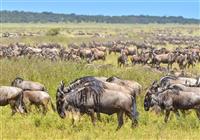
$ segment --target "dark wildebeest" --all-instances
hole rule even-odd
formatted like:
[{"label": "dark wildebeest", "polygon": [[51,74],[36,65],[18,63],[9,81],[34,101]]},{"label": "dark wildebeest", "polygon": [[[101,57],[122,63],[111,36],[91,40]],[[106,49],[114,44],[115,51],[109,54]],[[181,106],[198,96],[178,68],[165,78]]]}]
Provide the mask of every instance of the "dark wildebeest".
[{"label": "dark wildebeest", "polygon": [[177,89],[173,88],[175,89],[167,89],[159,93],[151,94],[149,97],[149,101],[145,100],[148,102],[152,102],[149,104],[154,104],[159,105],[162,109],[166,110],[165,115],[165,122],[169,121],[168,120],[169,114],[170,116],[170,111],[174,111],[177,112],[177,110],[184,110],[195,109],[196,111],[197,116],[200,120],[200,93],[194,92],[190,92],[184,91]]},{"label": "dark wildebeest", "polygon": [[57,110],[60,117],[63,118],[66,116],[65,111],[68,107],[68,106],[72,106],[76,108],[82,113],[87,113],[91,118],[94,125],[95,121],[94,112],[100,113],[104,113],[110,115],[117,113],[118,121],[118,125],[117,130],[120,129],[123,124],[123,114],[125,113],[132,121],[132,126],[133,126],[138,123],[137,122],[137,113],[135,101],[134,97],[128,94],[124,94],[123,91],[110,90],[106,85],[106,84],[101,81],[98,80],[93,77],[82,77],[84,78],[77,79],[66,88],[62,85],[59,86],[57,90],[56,99]]},{"label": "dark wildebeest", "polygon": [[5,86],[0,86],[0,106],[5,106],[9,104],[10,104],[12,111],[12,115],[13,115],[17,112],[23,113],[27,111],[26,110],[23,102],[23,93],[22,95],[23,90],[19,88],[15,87]]},{"label": "dark wildebeest", "polygon": [[51,98],[47,92],[41,91],[24,91],[23,94],[23,100],[25,104],[31,106],[33,104],[37,106],[40,111],[40,106],[42,106],[43,112],[45,115],[47,111],[48,109],[48,105],[50,101],[51,105],[51,106],[53,110],[53,111],[57,111],[56,110],[52,102]]},{"label": "dark wildebeest", "polygon": [[197,85],[198,81],[198,77],[197,79],[193,78],[183,77],[166,76],[162,78],[161,78],[159,82],[161,87],[166,87],[167,85],[176,84],[181,84],[190,86],[194,86]]},{"label": "dark wildebeest", "polygon": [[187,66],[189,69],[191,65],[193,69],[193,67],[194,67],[197,60],[196,55],[195,53],[190,53],[192,54],[188,53],[187,56]]},{"label": "dark wildebeest", "polygon": [[41,84],[41,83],[30,81],[25,80],[21,78],[18,77],[16,78],[15,79],[11,84],[11,86],[17,87],[22,89],[25,90],[42,91],[45,91],[46,90],[44,85]]},{"label": "dark wildebeest", "polygon": [[118,58],[117,63],[118,61],[118,66],[120,66],[121,68],[122,65],[125,66],[128,60],[128,58],[126,54],[122,53]]},{"label": "dark wildebeest", "polygon": [[[167,89],[162,87],[159,85],[161,84],[156,81],[154,81],[149,88],[146,93],[144,101],[144,109],[145,111],[149,111],[150,108],[156,112],[156,114],[160,113],[164,113],[164,109],[157,105],[158,104],[153,104],[151,101],[151,95],[157,93],[158,93],[164,90],[165,89]],[[179,112],[177,111],[175,111],[175,113],[178,117],[179,116]],[[185,114],[183,111],[181,112]]]}]

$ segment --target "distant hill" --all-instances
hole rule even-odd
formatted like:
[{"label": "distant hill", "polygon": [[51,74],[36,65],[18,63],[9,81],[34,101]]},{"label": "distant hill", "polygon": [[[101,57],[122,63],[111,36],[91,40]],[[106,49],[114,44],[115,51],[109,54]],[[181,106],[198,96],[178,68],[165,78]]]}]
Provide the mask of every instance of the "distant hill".
[{"label": "distant hill", "polygon": [[163,16],[164,17],[156,16],[146,16],[142,15],[138,16],[133,15],[125,16],[112,16],[92,15],[86,15],[66,14],[58,14],[50,12],[46,12],[38,13],[34,12],[14,11],[10,11],[2,10],[4,11],[0,11],[0,22],[3,23],[21,23],[38,22],[42,23],[53,22],[87,22],[106,23],[140,23],[144,24],[153,23],[172,23],[191,24],[199,24],[200,20],[196,19],[192,19],[186,18],[179,16],[180,17],[168,16],[169,17]]}]

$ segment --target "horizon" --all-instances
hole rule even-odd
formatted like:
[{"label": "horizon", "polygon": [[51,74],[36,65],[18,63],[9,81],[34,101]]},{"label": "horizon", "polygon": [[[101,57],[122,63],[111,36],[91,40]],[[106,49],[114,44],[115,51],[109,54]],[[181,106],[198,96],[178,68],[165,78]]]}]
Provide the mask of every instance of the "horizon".
[{"label": "horizon", "polygon": [[142,15],[147,16],[157,16],[161,17],[165,16],[168,17],[172,16],[176,17],[180,17],[196,19],[200,20],[200,0],[194,0],[190,1],[188,0],[174,0],[176,1],[168,0],[163,1],[159,0],[148,0],[150,1],[144,0],[140,1],[136,0],[124,0],[126,1],[118,0],[101,1],[97,0],[92,1],[90,0],[85,0],[79,1],[81,0],[70,1],[66,2],[62,0],[57,1],[53,0],[41,0],[43,1],[35,0],[31,0],[27,1],[21,0],[1,0],[1,11],[5,10],[10,11],[15,11],[34,12],[38,13],[45,12],[51,12],[57,14],[67,14],[86,15],[93,16],[97,15],[108,16],[129,16],[131,15],[138,16]]},{"label": "horizon", "polygon": [[15,12],[13,11],[22,12],[27,12],[28,13],[29,12],[41,14],[41,13],[45,13],[60,14],[69,15],[73,14],[79,16],[81,15],[86,16],[108,16],[112,17],[117,16],[142,16],[157,17],[178,17],[176,18],[181,17],[187,19],[191,19],[200,20],[200,19],[196,18],[191,18],[180,16],[162,16],[148,15],[101,15],[97,14],[99,15],[95,14],[90,14],[92,15],[87,14],[83,14],[69,13],[57,13],[49,11],[44,11],[38,12],[30,11],[16,10],[0,10],[1,11]]}]

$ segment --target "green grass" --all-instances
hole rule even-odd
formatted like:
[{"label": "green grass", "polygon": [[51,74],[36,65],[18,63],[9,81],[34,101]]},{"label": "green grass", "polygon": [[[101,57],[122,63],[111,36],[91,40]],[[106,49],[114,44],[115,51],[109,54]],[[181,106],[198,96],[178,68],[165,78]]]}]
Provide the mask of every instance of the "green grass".
[{"label": "green grass", "polygon": [[[199,139],[200,124],[193,112],[185,118],[176,119],[174,115],[171,115],[171,120],[166,125],[163,121],[163,116],[154,114],[153,112],[145,112],[143,108],[143,98],[145,91],[142,94],[138,99],[138,109],[140,113],[139,122],[139,126],[133,129],[130,127],[132,123],[128,120],[125,121],[125,125],[117,133],[115,130],[117,126],[117,122],[116,115],[111,116],[103,115],[103,122],[98,122],[96,127],[93,126],[88,116],[83,116],[81,120],[73,127],[69,118],[64,120],[59,117],[58,114],[50,110],[45,117],[43,115],[34,111],[27,115],[22,115],[18,114],[12,117],[11,116],[11,111],[9,106],[1,107],[0,112],[0,119],[1,126],[0,130],[2,139],[82,139],[86,140],[99,139],[172,139]],[[37,81],[43,83],[48,89],[48,90],[55,104],[55,99],[56,89],[60,81],[63,80],[67,83],[79,77],[88,75],[99,76],[110,76],[115,75],[125,79],[135,80],[142,84],[145,90],[153,80],[157,79],[162,75],[153,72],[147,71],[140,66],[129,67],[125,68],[119,68],[116,66],[105,68],[95,68],[86,66],[83,62],[78,64],[71,62],[52,62],[47,60],[41,61],[42,60],[21,58],[22,59],[12,60],[4,59],[0,60],[1,71],[0,72],[1,77],[0,80],[1,85],[10,85],[10,82],[17,76],[21,76],[27,79]],[[110,58],[110,62],[114,63],[116,56],[111,54]]]},{"label": "green grass", "polygon": [[[134,80],[143,85],[143,93],[137,99],[139,115],[139,127],[132,129],[131,126],[131,122],[125,119],[125,125],[116,133],[117,121],[116,115],[110,116],[102,115],[103,122],[98,122],[96,127],[93,126],[88,116],[83,116],[81,120],[74,126],[71,125],[71,120],[68,118],[62,119],[50,109],[46,116],[43,116],[42,114],[35,111],[27,115],[16,114],[15,116],[11,116],[11,110],[9,106],[4,107],[0,106],[0,139],[79,139],[83,140],[104,139],[126,140],[133,139],[147,139],[151,140],[158,139],[199,139],[200,135],[200,123],[194,112],[190,113],[185,119],[181,117],[178,121],[173,113],[171,115],[169,123],[165,124],[163,120],[163,115],[157,115],[153,112],[145,112],[143,108],[143,101],[146,87],[147,89],[153,80],[160,78],[163,74],[152,72],[139,65],[122,68],[117,67],[117,55],[113,54],[107,56],[106,61],[99,61],[89,65],[84,62],[79,63],[58,61],[56,62],[52,62],[48,60],[43,60],[22,58],[13,60],[5,59],[0,59],[0,85],[10,85],[12,80],[17,76],[21,76],[25,79],[41,82],[46,86],[55,105],[55,96],[57,87],[61,80],[64,80],[67,84],[77,78],[90,75],[93,76],[118,76],[124,79]],[[0,44],[7,44],[11,43],[22,42],[33,45],[46,42],[56,42],[65,46],[70,43],[75,43],[88,42],[93,40],[102,41],[121,39],[128,40],[126,39],[140,40],[144,38],[137,33],[142,31],[147,32],[154,32],[157,30],[172,30],[172,34],[179,32],[182,34],[194,36],[199,34],[198,26],[194,25],[164,24],[166,25],[154,24],[143,25],[139,24],[101,24],[89,23],[71,24],[73,23],[63,24],[10,24],[6,23],[2,25],[0,33],[7,32],[42,32],[41,36],[24,37],[14,38],[0,38]],[[87,36],[78,36],[74,34],[79,31],[97,33],[95,32],[105,35],[111,34],[113,36],[102,38]],[[60,28],[60,34],[56,36],[47,36],[46,32],[53,28]],[[198,75],[200,71],[200,66],[199,64],[194,68],[190,68],[188,71],[194,74]],[[119,33],[128,33],[128,37],[119,37]],[[165,46],[171,49],[178,46],[170,45]],[[188,34],[188,30],[193,30],[193,34]]]},{"label": "green grass", "polygon": [[[25,36],[27,37],[22,36],[17,38],[1,38],[0,43],[1,44],[7,44],[12,43],[21,42],[29,44],[34,45],[41,43],[57,42],[62,45],[65,46],[70,43],[74,43],[74,42],[78,44],[84,42],[88,43],[87,42],[95,40],[100,42],[107,41],[115,40],[119,39],[124,40],[142,40],[143,36],[139,34],[138,33],[142,31],[147,33],[150,32],[154,32],[160,30],[169,31],[169,29],[174,36],[177,32],[179,35],[181,34],[193,36],[197,36],[200,35],[199,26],[197,25],[192,25],[170,24],[117,24],[83,23],[75,23],[77,24],[71,23],[51,23],[47,24],[31,23],[26,24],[20,23],[1,23],[1,27],[0,34],[5,32],[14,33],[26,33],[30,32],[35,33],[40,32],[40,36]],[[105,37],[96,37],[85,35],[86,36],[75,35],[80,31],[81,31],[85,33],[99,33],[104,36],[107,36]],[[52,37],[45,34],[50,30],[55,28],[59,28],[60,30],[60,34]],[[118,36],[121,34],[127,34],[127,36],[121,36],[123,37]],[[193,31],[190,35],[188,31],[192,30]],[[111,34],[111,36],[107,35]]]}]

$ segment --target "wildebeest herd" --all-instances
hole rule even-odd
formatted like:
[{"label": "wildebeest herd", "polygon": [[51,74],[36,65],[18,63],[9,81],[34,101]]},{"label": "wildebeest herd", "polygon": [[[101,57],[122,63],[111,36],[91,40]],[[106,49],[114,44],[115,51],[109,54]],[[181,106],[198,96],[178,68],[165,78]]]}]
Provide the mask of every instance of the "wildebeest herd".
[{"label": "wildebeest herd", "polygon": [[[48,91],[43,84],[36,82],[25,80],[19,77],[15,78],[11,83],[11,86],[0,86],[0,105],[3,106],[10,104],[12,111],[12,116],[17,112],[23,113],[27,113],[31,111],[31,105],[35,105],[40,112],[41,110],[41,106],[44,116],[48,110],[48,104],[50,103],[53,110],[57,112],[61,118],[65,118],[67,112],[77,113],[81,115],[86,114],[90,116],[93,124],[95,125],[96,117],[101,120],[100,114],[106,114],[111,115],[117,113],[118,125],[117,130],[120,129],[124,122],[123,118],[124,114],[132,121],[132,126],[135,127],[138,125],[139,113],[137,109],[137,105],[136,98],[141,95],[142,90],[142,86],[138,82],[129,80],[123,80],[117,77],[113,76],[108,78],[106,77],[99,77],[87,76],[76,79],[67,85],[62,81],[61,81],[57,88],[56,95],[56,109],[54,106]],[[185,111],[190,109],[194,109],[199,119],[200,119],[200,77],[195,78],[171,76],[164,76],[158,81],[154,81],[148,89],[145,96],[144,101],[144,108],[147,112],[151,108],[159,108],[161,112],[165,112],[165,122],[167,122],[170,112],[173,111],[178,116],[180,116],[180,110],[185,116]]]},{"label": "wildebeest herd", "polygon": [[[124,122],[123,117],[125,114],[132,122],[132,126],[134,127],[138,125],[139,113],[137,109],[136,97],[141,95],[142,87],[139,82],[121,79],[117,77],[99,77],[87,76],[76,79],[67,85],[62,80],[55,91],[56,97],[56,108],[54,105],[46,87],[42,84],[37,82],[25,80],[19,77],[15,78],[11,83],[11,86],[0,86],[0,106],[11,105],[12,115],[18,112],[22,114],[31,112],[31,105],[35,105],[37,111],[42,111],[43,115],[47,114],[49,103],[53,110],[58,113],[61,118],[65,118],[68,111],[69,112],[79,114],[81,115],[86,114],[90,116],[93,124],[95,125],[96,119],[101,120],[101,113],[111,115],[117,113],[118,125],[117,130],[120,129]],[[196,63],[200,62],[200,47],[198,43],[198,38],[176,37],[170,38],[161,35],[156,37],[159,42],[147,41],[142,42],[130,41],[120,41],[122,40],[103,42],[98,42],[94,41],[87,43],[82,43],[78,45],[74,43],[70,44],[66,48],[56,43],[40,44],[33,46],[21,43],[11,44],[7,46],[0,46],[0,58],[6,58],[10,59],[24,57],[30,58],[35,57],[42,59],[49,59],[52,61],[60,60],[67,61],[81,61],[82,59],[89,63],[98,60],[106,60],[107,55],[113,54],[117,54],[117,60],[118,66],[134,65],[139,64],[162,71],[167,72],[172,69],[172,64],[177,63],[180,69],[184,71],[187,68],[193,67]],[[178,74],[173,73],[173,75],[164,76],[158,81],[153,82],[146,92],[144,100],[144,108],[147,112],[151,108],[156,111],[158,110],[162,113],[165,112],[165,123],[167,121],[171,111],[173,111],[178,117],[181,113],[186,116],[185,110],[194,109],[199,119],[200,119],[200,77],[188,77],[184,74]],[[164,45],[168,43],[179,45],[187,45],[187,47],[171,49],[152,47],[158,45]],[[163,64],[167,64],[167,68],[163,67]]]},{"label": "wildebeest herd", "polygon": [[[199,44],[192,44],[187,47],[182,48],[178,47],[174,49],[167,49],[163,47],[161,48],[153,47],[154,44],[147,42],[123,41],[110,41],[101,43],[94,41],[93,42],[85,43],[84,42],[79,45],[73,43],[68,45],[68,49],[56,43],[49,43],[39,44],[35,46],[31,46],[26,44],[21,43],[11,44],[7,46],[0,46],[0,58],[13,58],[22,57],[26,56],[30,58],[32,57],[36,57],[44,59],[49,59],[53,61],[57,60],[70,61],[68,60],[77,61],[81,61],[81,59],[85,60],[90,63],[96,60],[106,60],[107,55],[113,52],[119,54],[117,61],[119,66],[124,66],[130,64],[134,65],[136,64],[140,64],[162,71],[166,72],[172,69],[172,64],[177,63],[180,69],[183,70],[192,66],[193,67],[196,63],[200,62],[200,49]],[[167,64],[167,68],[164,67],[160,64]],[[129,58],[131,63],[129,63]]]},{"label": "wildebeest herd", "polygon": [[13,116],[16,112],[25,113],[23,112],[28,112],[27,107],[27,105],[30,106],[33,104],[36,105],[39,110],[40,110],[42,106],[44,115],[47,111],[49,101],[50,102],[54,111],[55,111],[55,108],[51,100],[51,98],[43,85],[37,82],[29,81],[25,80],[21,78],[17,77],[12,81],[11,86],[1,86],[0,89],[0,105],[3,106],[10,104],[12,110],[12,114]]}]

